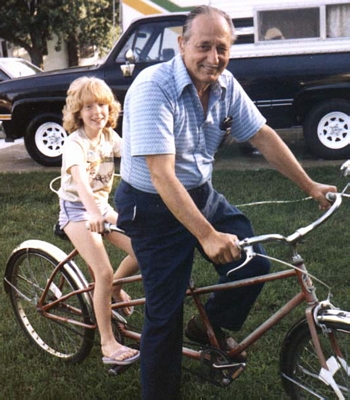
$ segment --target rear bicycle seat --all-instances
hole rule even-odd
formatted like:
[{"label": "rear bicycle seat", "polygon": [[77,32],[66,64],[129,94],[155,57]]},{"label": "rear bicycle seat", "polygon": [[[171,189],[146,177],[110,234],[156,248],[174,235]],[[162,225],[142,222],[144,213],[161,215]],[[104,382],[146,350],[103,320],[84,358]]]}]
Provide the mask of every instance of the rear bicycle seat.
[{"label": "rear bicycle seat", "polygon": [[53,228],[53,231],[55,235],[59,237],[60,239],[69,241],[70,240],[68,236],[65,234],[64,230],[60,228],[59,223],[59,221],[58,221],[54,224]]}]

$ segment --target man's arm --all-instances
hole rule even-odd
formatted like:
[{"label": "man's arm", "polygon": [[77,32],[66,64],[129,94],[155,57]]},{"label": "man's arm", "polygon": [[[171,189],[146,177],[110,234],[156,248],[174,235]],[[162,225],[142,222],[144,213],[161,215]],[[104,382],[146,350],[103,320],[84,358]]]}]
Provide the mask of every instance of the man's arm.
[{"label": "man's arm", "polygon": [[281,173],[294,182],[305,192],[319,202],[321,209],[327,209],[330,205],[325,196],[326,193],[336,191],[336,187],[328,185],[321,184],[312,180],[307,174],[287,146],[273,129],[266,125],[264,125],[251,140],[252,145],[256,147],[263,155],[269,163],[273,166]]},{"label": "man's arm", "polygon": [[175,155],[153,155],[146,157],[147,164],[150,171],[153,184],[166,205],[173,214],[199,241],[205,252],[214,263],[223,264],[240,258],[240,250],[236,247],[237,237],[234,235],[218,232],[213,227],[202,214],[195,204],[185,188],[175,175]]}]

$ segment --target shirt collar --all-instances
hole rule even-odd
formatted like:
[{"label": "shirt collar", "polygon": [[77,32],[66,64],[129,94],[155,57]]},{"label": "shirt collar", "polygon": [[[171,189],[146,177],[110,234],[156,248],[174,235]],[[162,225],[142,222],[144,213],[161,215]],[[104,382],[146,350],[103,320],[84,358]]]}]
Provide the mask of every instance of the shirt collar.
[{"label": "shirt collar", "polygon": [[[176,90],[178,98],[180,97],[184,89],[189,85],[194,85],[190,77],[183,61],[182,57],[179,53],[174,59],[174,72]],[[213,83],[211,87],[212,92],[216,95],[222,100],[225,96],[227,88],[225,76],[225,70],[219,77],[217,82]]]}]

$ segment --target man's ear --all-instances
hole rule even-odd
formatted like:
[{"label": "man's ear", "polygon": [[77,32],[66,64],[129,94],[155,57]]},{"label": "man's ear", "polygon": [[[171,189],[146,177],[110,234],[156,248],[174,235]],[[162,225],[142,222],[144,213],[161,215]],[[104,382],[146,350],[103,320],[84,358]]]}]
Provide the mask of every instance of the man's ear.
[{"label": "man's ear", "polygon": [[178,39],[178,43],[180,54],[183,54],[184,50],[183,48],[184,46],[184,41],[183,36],[179,36]]}]

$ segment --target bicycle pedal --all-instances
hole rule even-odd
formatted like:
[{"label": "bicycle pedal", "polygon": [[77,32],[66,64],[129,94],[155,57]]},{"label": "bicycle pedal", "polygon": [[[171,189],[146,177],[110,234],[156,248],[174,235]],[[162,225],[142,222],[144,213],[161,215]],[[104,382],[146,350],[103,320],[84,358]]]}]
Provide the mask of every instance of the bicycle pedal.
[{"label": "bicycle pedal", "polygon": [[230,371],[230,377],[231,381],[232,381],[236,379],[244,372],[246,365],[245,363],[240,363],[242,364],[238,364],[238,366],[233,368],[235,369],[232,371]]},{"label": "bicycle pedal", "polygon": [[126,365],[117,365],[112,368],[111,367],[108,371],[108,374],[112,376],[117,376],[121,374],[127,370],[132,364],[128,364]]}]

